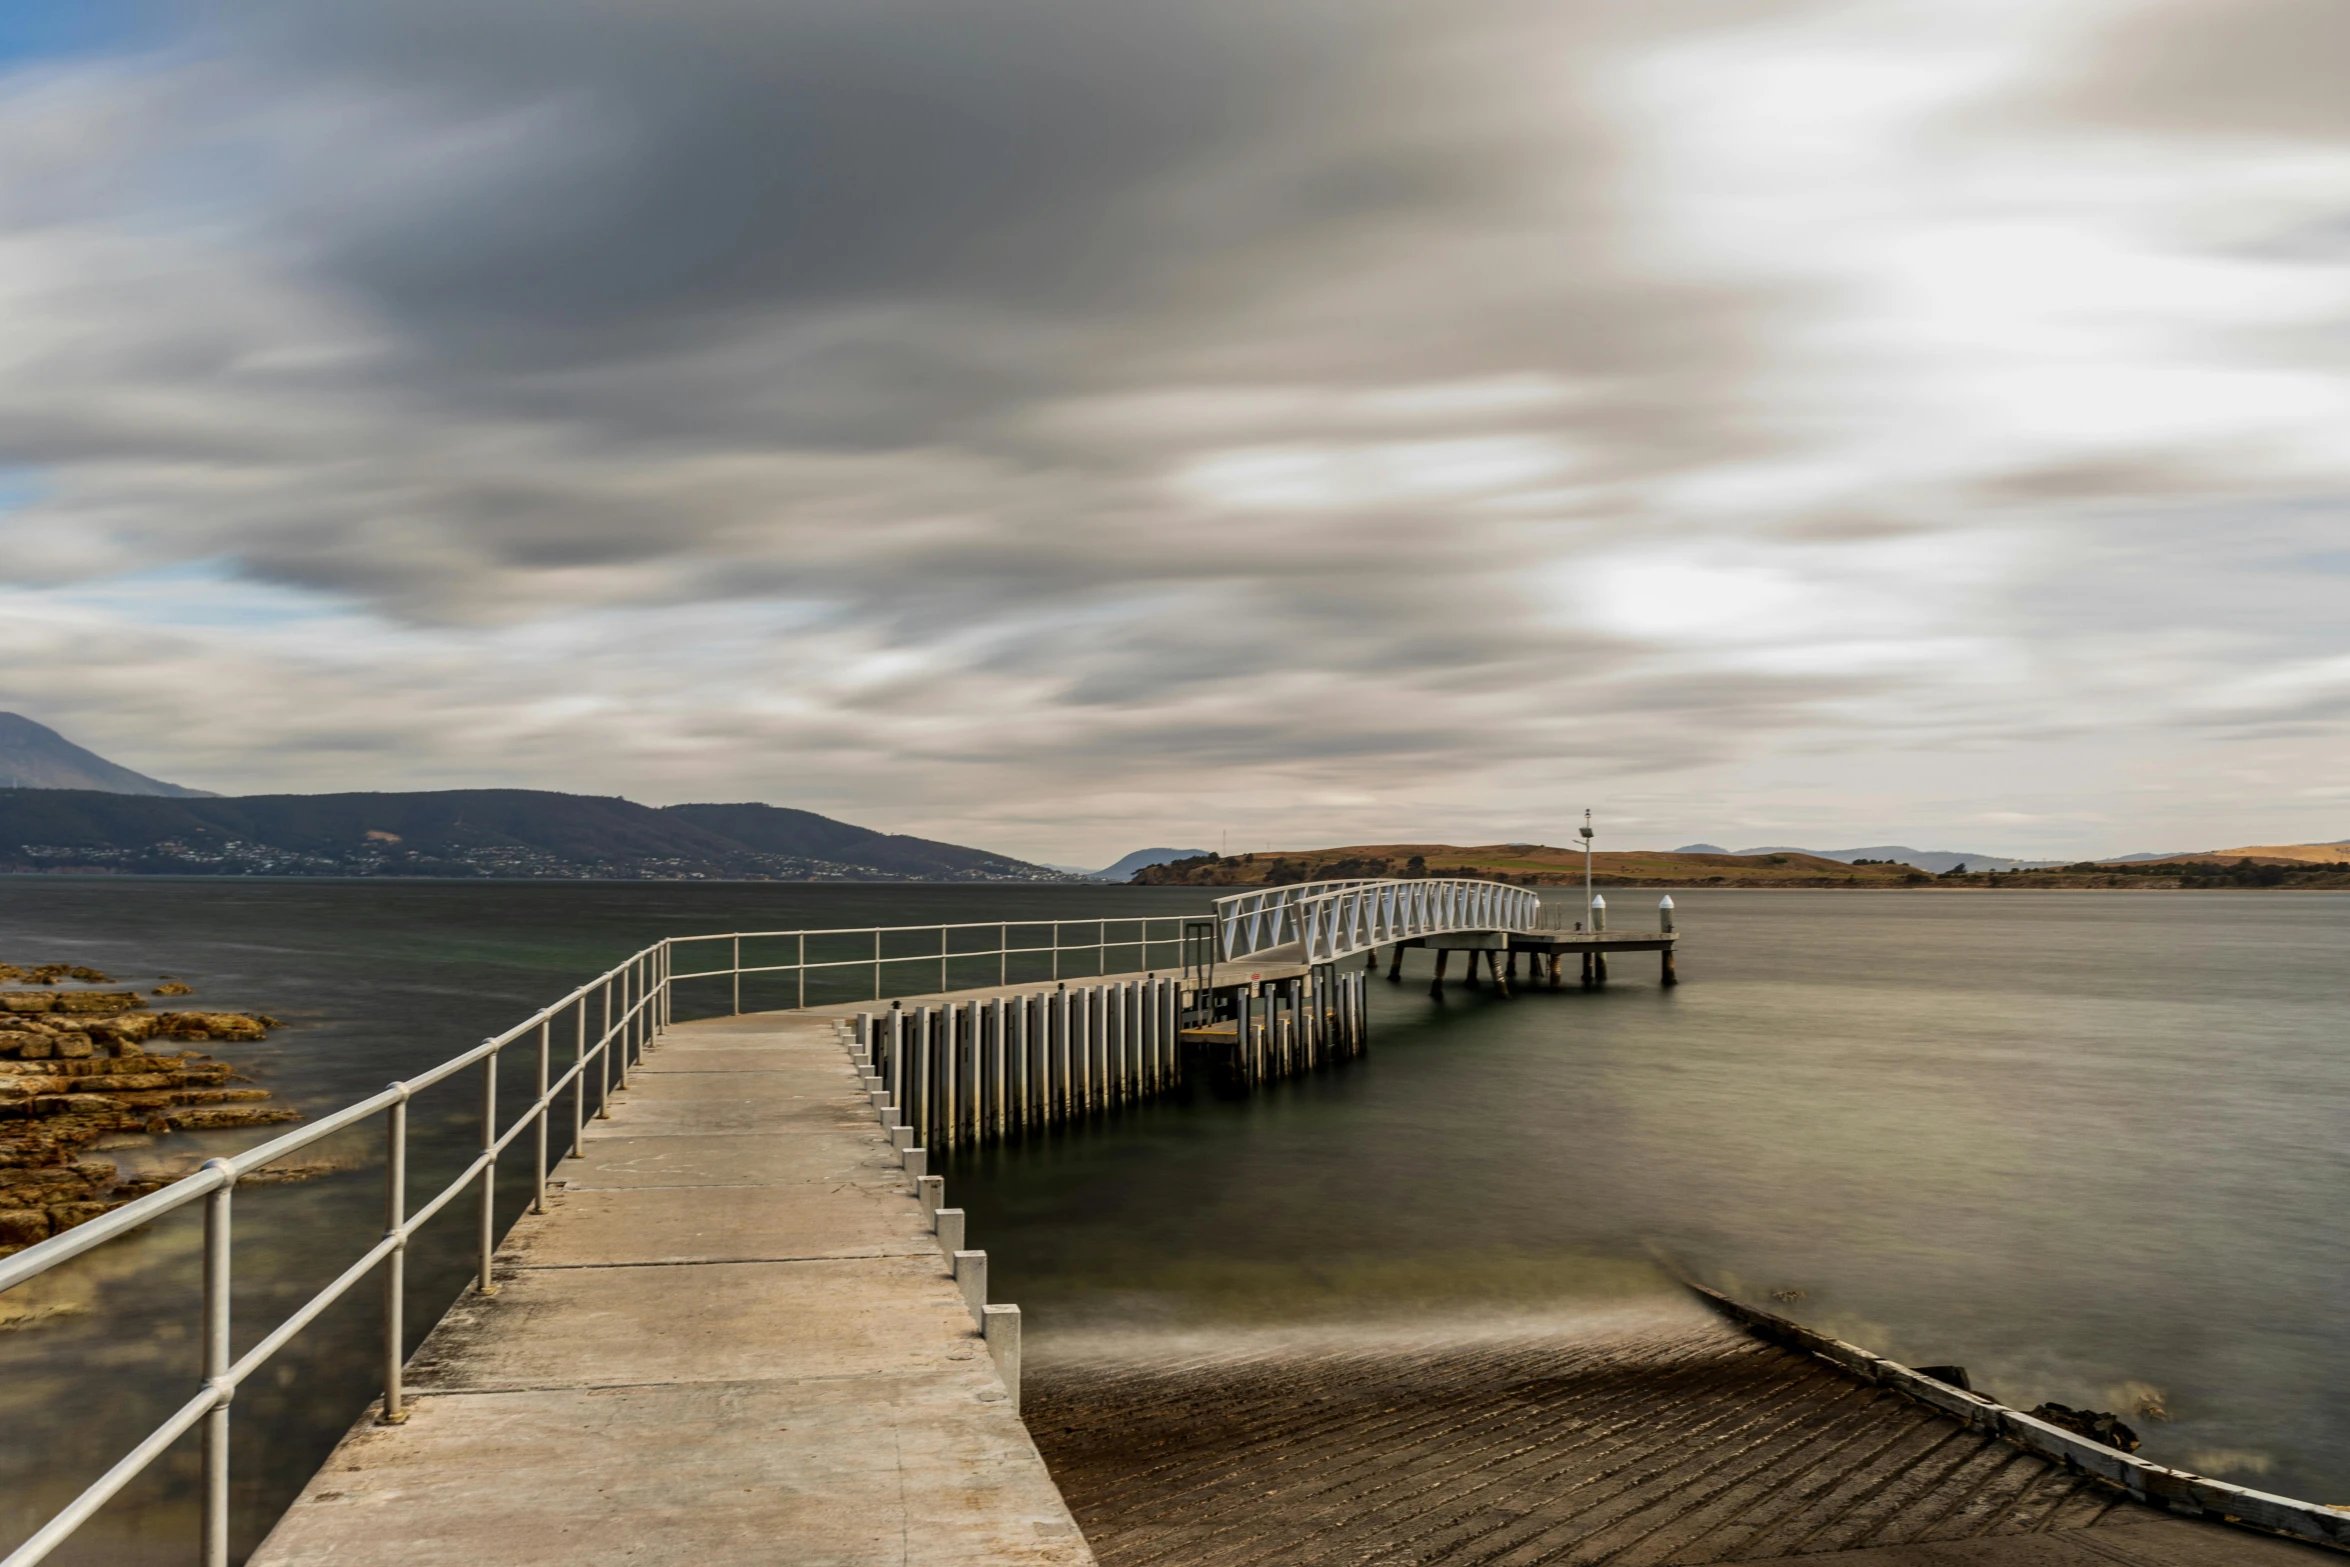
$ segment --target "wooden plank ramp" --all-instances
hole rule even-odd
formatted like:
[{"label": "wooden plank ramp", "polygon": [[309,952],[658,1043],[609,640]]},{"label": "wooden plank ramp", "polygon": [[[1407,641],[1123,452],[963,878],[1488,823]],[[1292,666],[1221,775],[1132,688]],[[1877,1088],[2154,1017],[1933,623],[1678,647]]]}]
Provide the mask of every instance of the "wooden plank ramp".
[{"label": "wooden plank ramp", "polygon": [[1210,1335],[1101,1335],[1030,1343],[1024,1396],[1030,1426],[1104,1567],[1248,1567],[1252,1564],[1350,1562],[1659,1567],[1778,1562],[1833,1567],[2261,1567],[2342,1561],[2337,1552],[2164,1514],[1938,1413],[1744,1333],[1690,1303],[1558,1319]]},{"label": "wooden plank ramp", "polygon": [[666,1034],[560,1171],[547,1212],[518,1222],[497,1257],[497,1295],[466,1294],[410,1361],[413,1415],[400,1427],[360,1420],[253,1557],[251,1567],[524,1567],[626,1562],[636,1567],[1008,1563],[1079,1567],[1093,1560],[991,1361],[910,1182],[860,1091],[833,1020],[771,1014],[678,1025]]}]

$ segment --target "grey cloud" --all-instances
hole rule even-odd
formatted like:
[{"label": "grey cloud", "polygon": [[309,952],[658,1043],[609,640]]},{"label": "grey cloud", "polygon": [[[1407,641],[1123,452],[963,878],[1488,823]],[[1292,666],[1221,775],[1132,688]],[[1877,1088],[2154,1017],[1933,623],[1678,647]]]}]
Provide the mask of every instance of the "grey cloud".
[{"label": "grey cloud", "polygon": [[2050,88],[2050,100],[2065,111],[2111,123],[2164,132],[2350,140],[2350,95],[2343,92],[2343,62],[2350,59],[2350,12],[2333,0],[2171,0],[2119,13],[2073,75]]},{"label": "grey cloud", "polygon": [[[1888,465],[1882,412],[1833,382],[1854,302],[1820,281],[1663,244],[1660,196],[1685,196],[1652,145],[1677,108],[1612,98],[1659,45],[1755,34],[1814,5],[1339,4],[1337,0],[810,0],[306,6],[220,0],[182,53],[0,103],[1,134],[47,127],[40,166],[0,171],[0,255],[48,257],[16,368],[0,367],[0,457],[42,476],[37,502],[0,516],[0,555],[57,591],[190,560],[333,607],[357,647],[192,633],[77,661],[86,622],[18,641],[0,683],[68,685],[94,707],[161,723],[209,690],[247,692],[264,744],[152,769],[220,786],[238,767],[299,769],[356,704],[412,782],[501,779],[668,794],[772,788],[938,832],[1017,820],[1089,788],[1153,798],[1387,778],[1398,793],[1732,764],[1743,756],[2107,723],[2060,681],[2008,684],[1920,661],[1766,666],[1774,547],[1819,553],[1986,524],[2074,542],[2185,494],[2236,505],[2310,484],[2247,437],[2051,457],[1972,451],[1926,482]],[[2325,631],[2196,604],[2188,541],[2166,532],[2111,607],[2054,589],[1917,604],[1916,634],[2015,636],[2092,686],[2103,652],[2065,637],[2165,614],[2237,639],[2181,666],[2249,659],[2256,629],[2307,654]],[[2058,92],[1993,105],[2002,125],[2106,124],[2156,101],[2214,9],[2158,8]],[[1670,499],[1670,480],[1815,451],[1852,472],[1840,494],[1778,512],[1691,517]],[[1541,480],[1356,483],[1350,464],[1444,467],[1446,440],[1555,444],[1560,471]],[[1575,574],[1611,556],[1651,560],[1663,632],[1591,613]],[[1329,495],[1251,497],[1206,459],[1286,460]],[[2232,135],[2234,100],[2212,87],[2189,128]],[[2303,92],[2254,38],[2241,69]],[[2264,6],[2251,31],[2297,28],[2311,13]],[[1893,596],[1915,585],[1861,577],[1842,591]]]}]

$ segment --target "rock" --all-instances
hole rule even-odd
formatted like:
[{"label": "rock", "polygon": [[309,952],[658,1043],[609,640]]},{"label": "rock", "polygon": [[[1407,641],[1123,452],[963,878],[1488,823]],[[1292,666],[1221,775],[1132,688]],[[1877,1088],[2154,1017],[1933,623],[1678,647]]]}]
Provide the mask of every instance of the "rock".
[{"label": "rock", "polygon": [[2137,1452],[2141,1445],[2139,1436],[2112,1413],[2078,1409],[2056,1403],[2044,1403],[2028,1411],[2032,1417],[2125,1452]]},{"label": "rock", "polygon": [[41,1013],[51,1011],[56,998],[53,993],[42,992],[0,991],[0,1011],[24,1014]]},{"label": "rock", "polygon": [[53,995],[53,1012],[87,1015],[103,1015],[128,1011],[145,1006],[144,999],[134,990],[121,991],[63,991]]},{"label": "rock", "polygon": [[271,1124],[300,1120],[299,1112],[286,1108],[251,1108],[229,1105],[177,1109],[164,1118],[166,1127],[176,1131],[217,1129]]},{"label": "rock", "polygon": [[154,988],[151,994],[158,996],[176,996],[193,994],[193,987],[183,982],[173,980]]},{"label": "rock", "polygon": [[248,1014],[221,1013],[172,1012],[157,1014],[154,1019],[154,1034],[164,1037],[186,1039],[217,1039],[233,1041],[258,1041],[266,1038],[267,1028],[274,1020]]},{"label": "rock", "polygon": [[18,1054],[25,1060],[38,1060],[50,1058],[54,1053],[54,1042],[52,1036],[43,1033],[24,1036],[18,1046]]},{"label": "rock", "polygon": [[97,1053],[90,1035],[84,1032],[76,1031],[56,1035],[54,1043],[56,1056],[60,1059],[73,1060],[90,1059]]},{"label": "rock", "polygon": [[0,1209],[0,1246],[16,1248],[35,1243],[48,1237],[50,1233],[50,1219],[46,1211],[37,1209]]},{"label": "rock", "polygon": [[52,1233],[58,1233],[103,1214],[117,1204],[99,1199],[52,1204],[46,1211],[50,1220]]}]

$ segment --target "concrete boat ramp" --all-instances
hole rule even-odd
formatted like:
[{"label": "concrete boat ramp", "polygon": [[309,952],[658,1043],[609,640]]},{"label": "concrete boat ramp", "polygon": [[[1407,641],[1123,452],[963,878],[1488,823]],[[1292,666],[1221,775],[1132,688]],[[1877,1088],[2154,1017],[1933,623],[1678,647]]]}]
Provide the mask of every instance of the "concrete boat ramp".
[{"label": "concrete boat ramp", "polygon": [[604,1563],[720,1567],[736,1564],[1090,1563],[1094,1559],[1022,1424],[915,1187],[861,1092],[834,1020],[770,1014],[672,1026],[558,1172],[546,1212],[521,1219],[497,1254],[495,1296],[463,1296],[409,1364],[410,1417],[399,1427],[361,1420],[252,1558],[253,1567],[414,1567]]}]

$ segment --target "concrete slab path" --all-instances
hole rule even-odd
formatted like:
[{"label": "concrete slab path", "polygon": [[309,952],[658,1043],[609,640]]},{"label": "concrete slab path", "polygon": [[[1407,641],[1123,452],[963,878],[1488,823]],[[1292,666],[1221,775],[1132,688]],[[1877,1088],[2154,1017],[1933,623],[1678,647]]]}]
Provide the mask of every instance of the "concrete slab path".
[{"label": "concrete slab path", "polygon": [[398,1428],[360,1421],[251,1559],[251,1567],[523,1567],[627,1562],[638,1567],[1007,1563],[1088,1567],[1094,1559],[1007,1395],[908,1178],[859,1090],[832,1019],[768,1014],[676,1026],[664,1037],[556,1177],[547,1212],[518,1222],[498,1255],[496,1296],[463,1296],[410,1362],[411,1416]]}]

